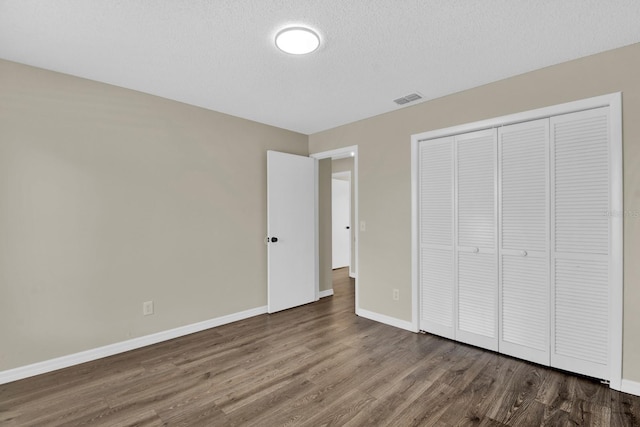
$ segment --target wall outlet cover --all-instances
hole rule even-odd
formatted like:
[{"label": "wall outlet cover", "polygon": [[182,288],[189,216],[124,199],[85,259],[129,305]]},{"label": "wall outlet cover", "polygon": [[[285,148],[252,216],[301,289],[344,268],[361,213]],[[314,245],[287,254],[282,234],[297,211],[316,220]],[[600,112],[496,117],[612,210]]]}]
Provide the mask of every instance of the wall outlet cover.
[{"label": "wall outlet cover", "polygon": [[143,315],[147,316],[148,315],[152,315],[154,312],[154,308],[153,301],[145,301],[147,302],[143,302]]}]

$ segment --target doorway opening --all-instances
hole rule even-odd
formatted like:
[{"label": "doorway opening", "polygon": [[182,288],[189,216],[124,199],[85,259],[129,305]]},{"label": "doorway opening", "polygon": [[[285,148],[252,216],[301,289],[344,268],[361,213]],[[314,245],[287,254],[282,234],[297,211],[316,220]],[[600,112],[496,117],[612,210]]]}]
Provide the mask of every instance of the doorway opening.
[{"label": "doorway opening", "polygon": [[[350,178],[348,204],[350,210],[346,224],[337,225],[336,231],[342,230],[346,231],[349,247],[342,254],[342,261],[334,265],[333,255],[331,264],[332,276],[345,276],[354,280],[355,296],[355,308],[356,314],[359,308],[358,275],[358,261],[359,245],[358,226],[358,188],[358,146],[350,146],[334,150],[311,154],[310,157],[320,160],[331,159],[331,173],[321,179],[329,180],[325,184],[332,187],[334,177],[339,180],[344,181],[346,177]],[[321,247],[328,240],[333,241],[333,226],[329,232],[322,233],[319,237]],[[319,204],[326,203],[332,204],[331,209],[323,209],[333,218],[333,201],[331,197],[326,200],[320,200]],[[330,243],[331,250],[333,254],[333,243]],[[346,257],[349,262],[344,263]],[[319,210],[323,210],[321,205]],[[341,222],[345,222],[344,218]]]}]

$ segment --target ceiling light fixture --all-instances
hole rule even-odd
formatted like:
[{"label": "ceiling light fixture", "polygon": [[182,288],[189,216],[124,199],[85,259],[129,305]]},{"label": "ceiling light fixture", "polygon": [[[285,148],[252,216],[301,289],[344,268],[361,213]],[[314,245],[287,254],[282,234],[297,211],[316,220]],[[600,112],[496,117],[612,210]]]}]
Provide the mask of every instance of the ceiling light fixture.
[{"label": "ceiling light fixture", "polygon": [[320,44],[320,39],[317,33],[307,28],[301,27],[291,27],[282,30],[275,36],[275,45],[281,50],[286,53],[297,55],[307,54],[316,50]]}]

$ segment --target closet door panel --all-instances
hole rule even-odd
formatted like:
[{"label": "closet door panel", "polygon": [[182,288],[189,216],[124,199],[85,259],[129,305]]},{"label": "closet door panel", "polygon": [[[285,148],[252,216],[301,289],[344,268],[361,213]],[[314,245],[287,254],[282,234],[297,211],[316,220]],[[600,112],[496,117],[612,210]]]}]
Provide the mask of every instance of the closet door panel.
[{"label": "closet door panel", "polygon": [[503,127],[499,131],[500,187],[501,249],[526,250],[544,253],[548,252],[548,204],[548,153],[549,135],[548,119]]},{"label": "closet door panel", "polygon": [[609,375],[608,364],[609,345],[608,320],[608,261],[572,259],[558,257],[555,261],[554,277],[555,281],[555,321],[554,352],[552,360],[552,366],[594,377],[607,379]]},{"label": "closet door panel", "polygon": [[549,119],[544,119],[502,127],[498,134],[499,180],[499,234],[500,260],[499,264],[500,296],[499,314],[500,332],[500,352],[549,366],[550,359],[549,342],[550,307],[549,258],[549,200],[548,158],[549,150]]},{"label": "closet door panel", "polygon": [[555,184],[554,188],[555,216],[555,253],[578,253],[608,256],[609,238],[609,222],[606,214],[609,206],[608,113],[599,109],[553,118],[553,133],[555,145]]},{"label": "closet door panel", "polygon": [[543,258],[510,256],[506,255],[501,258],[501,278],[502,284],[500,317],[501,323],[500,352],[516,357],[549,366],[549,291],[548,260]]},{"label": "closet door panel", "polygon": [[609,277],[610,218],[607,214],[609,207],[610,170],[609,165],[609,108],[601,108],[551,118],[552,216],[551,238],[552,244],[552,331],[551,366],[598,378],[609,379],[609,302],[610,298]]},{"label": "closet door panel", "polygon": [[465,247],[495,249],[496,231],[496,154],[495,150],[496,140],[496,130],[489,130],[456,136],[457,154],[457,238],[459,247]]},{"label": "closet door panel", "polygon": [[497,309],[496,280],[497,275],[495,258],[494,254],[471,253],[459,252],[458,259],[458,328],[456,336],[459,341],[497,351],[496,328]]},{"label": "closet door panel", "polygon": [[497,318],[498,310],[497,252],[496,183],[496,129],[490,129],[456,136],[456,205],[455,216],[456,220],[457,284],[457,314],[458,326],[456,332],[456,338],[461,341],[493,350],[498,350]]},{"label": "closet door panel", "polygon": [[421,310],[420,329],[438,335],[454,339],[454,313],[453,258],[451,250],[424,248],[421,251],[421,293],[420,298]]},{"label": "closet door panel", "polygon": [[454,137],[448,137],[434,140],[420,142],[419,153],[420,157],[419,190],[420,216],[419,220],[420,236],[420,302],[421,308],[420,329],[428,332],[454,339],[455,306],[454,301],[454,258],[453,245],[454,241],[453,204],[454,182]]},{"label": "closet door panel", "polygon": [[454,182],[453,169],[454,165],[453,160],[454,152],[453,137],[437,139],[421,142],[420,149],[420,238],[421,245],[432,245],[442,248],[452,249],[453,241],[453,196]]}]

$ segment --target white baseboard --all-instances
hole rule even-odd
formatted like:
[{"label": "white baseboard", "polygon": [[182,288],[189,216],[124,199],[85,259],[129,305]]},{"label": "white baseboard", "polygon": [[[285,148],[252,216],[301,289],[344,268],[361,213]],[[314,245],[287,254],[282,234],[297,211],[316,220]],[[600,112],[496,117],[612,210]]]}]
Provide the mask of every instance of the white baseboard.
[{"label": "white baseboard", "polygon": [[413,332],[418,332],[413,323],[377,313],[362,309],[358,308],[355,313],[359,316],[395,327]]},{"label": "white baseboard", "polygon": [[263,306],[252,309],[168,330],[116,343],[64,356],[0,372],[0,385],[41,374],[125,352],[208,329],[267,313],[267,306]]},{"label": "white baseboard", "polygon": [[621,384],[621,391],[626,393],[631,394],[638,396],[640,396],[640,382],[633,381],[625,379],[622,379]]},{"label": "white baseboard", "polygon": [[333,289],[329,289],[327,290],[319,291],[319,298],[323,298],[325,297],[332,296],[334,293]]}]

